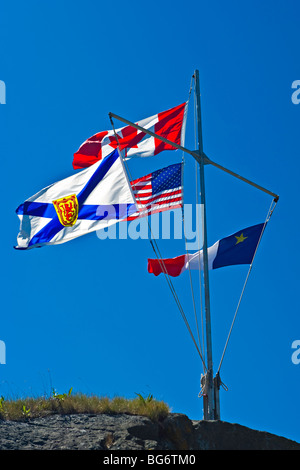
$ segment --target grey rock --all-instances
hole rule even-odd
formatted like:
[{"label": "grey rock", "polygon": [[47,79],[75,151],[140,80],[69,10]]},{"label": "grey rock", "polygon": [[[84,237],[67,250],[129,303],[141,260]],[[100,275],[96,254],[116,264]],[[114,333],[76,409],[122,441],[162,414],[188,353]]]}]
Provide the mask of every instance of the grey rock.
[{"label": "grey rock", "polygon": [[300,450],[300,444],[294,441],[262,431],[257,431],[237,424],[220,421],[191,421],[186,415],[170,413],[162,422],[152,422],[148,417],[123,414],[115,415],[104,414],[94,415],[85,414],[61,415],[53,415],[42,418],[29,420],[26,422],[0,421],[0,450],[232,450]]},{"label": "grey rock", "polygon": [[194,422],[195,442],[195,448],[202,450],[294,450],[300,450],[300,444],[294,441],[276,435],[261,431],[254,430],[238,424],[221,421],[200,421]]}]

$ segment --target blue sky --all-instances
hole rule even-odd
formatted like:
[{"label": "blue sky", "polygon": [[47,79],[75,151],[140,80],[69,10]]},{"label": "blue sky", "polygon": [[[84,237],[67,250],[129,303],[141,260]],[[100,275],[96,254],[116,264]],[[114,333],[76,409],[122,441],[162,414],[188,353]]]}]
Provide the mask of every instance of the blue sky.
[{"label": "blue sky", "polygon": [[[53,385],[60,393],[69,390],[100,395],[133,397],[139,392],[166,401],[174,412],[185,413],[192,419],[202,419],[202,400],[198,398],[201,362],[164,279],[147,273],[147,257],[154,257],[149,240],[100,240],[94,233],[63,245],[22,252],[14,250],[19,223],[15,210],[19,204],[42,188],[74,173],[72,159],[80,144],[95,132],[110,129],[109,111],[135,121],[180,104],[187,99],[191,78],[195,68],[200,72],[204,151],[211,159],[279,194],[280,199],[260,246],[222,366],[221,377],[230,390],[221,392],[221,419],[281,435],[299,441],[299,366],[292,362],[292,342],[300,339],[298,281],[299,256],[296,244],[300,227],[298,214],[300,105],[292,104],[292,82],[300,78],[298,31],[299,5],[297,1],[197,2],[164,1],[145,5],[135,2],[55,1],[7,2],[1,6],[0,27],[1,44],[0,77],[6,84],[6,105],[0,105],[0,149],[3,175],[1,188],[2,210],[1,244],[2,248],[1,293],[2,300],[0,338],[6,344],[6,364],[0,364],[0,394],[10,398],[49,394]],[[242,228],[264,221],[272,198],[212,167],[205,168],[209,244]],[[213,357],[217,368],[247,271],[247,266],[220,269],[210,274]],[[134,178],[181,160],[180,152],[166,152],[152,158],[129,163]],[[173,283],[195,333],[195,329],[188,273]],[[187,155],[185,174],[185,197],[187,203],[195,202],[195,163]],[[166,258],[176,256],[184,252],[184,240],[160,240],[158,245]],[[194,149],[193,105],[191,101],[187,123],[186,146]],[[193,279],[197,290],[197,272]]]}]

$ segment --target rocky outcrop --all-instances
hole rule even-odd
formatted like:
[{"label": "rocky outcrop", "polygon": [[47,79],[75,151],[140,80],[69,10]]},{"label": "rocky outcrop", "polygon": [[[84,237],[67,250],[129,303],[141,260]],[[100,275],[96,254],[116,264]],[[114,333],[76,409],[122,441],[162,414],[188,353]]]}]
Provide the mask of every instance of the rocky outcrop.
[{"label": "rocky outcrop", "polygon": [[170,413],[162,422],[154,422],[146,417],[123,414],[115,415],[102,414],[96,415],[81,414],[65,415],[53,415],[24,422],[0,421],[0,450],[6,450],[53,450],[57,449],[78,450],[220,450],[300,450],[300,444],[294,441],[265,432],[253,430],[243,426],[222,421],[191,421],[186,415]]}]

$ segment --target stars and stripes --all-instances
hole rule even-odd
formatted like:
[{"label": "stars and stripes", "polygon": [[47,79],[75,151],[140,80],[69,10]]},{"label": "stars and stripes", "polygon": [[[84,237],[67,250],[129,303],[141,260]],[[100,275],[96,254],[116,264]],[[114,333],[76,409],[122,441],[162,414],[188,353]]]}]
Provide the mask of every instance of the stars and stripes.
[{"label": "stars and stripes", "polygon": [[150,215],[156,213],[177,208],[181,208],[183,204],[182,164],[182,163],[171,165],[162,169],[157,170],[141,178],[131,181],[131,185],[136,199],[136,204],[139,210],[140,211],[131,215],[127,220],[132,220],[136,218]]}]

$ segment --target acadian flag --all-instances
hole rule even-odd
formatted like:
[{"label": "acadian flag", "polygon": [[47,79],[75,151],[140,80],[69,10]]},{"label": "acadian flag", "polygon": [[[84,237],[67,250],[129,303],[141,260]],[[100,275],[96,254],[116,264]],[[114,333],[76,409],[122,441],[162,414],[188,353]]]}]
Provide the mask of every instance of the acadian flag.
[{"label": "acadian flag", "polygon": [[[246,228],[218,241],[208,249],[208,267],[210,270],[232,265],[236,265],[251,264],[258,244],[262,234],[265,224],[264,223]],[[195,253],[183,255],[170,259],[159,260],[155,259],[148,259],[148,272],[157,276],[161,273],[165,272],[174,277],[178,276],[188,269],[195,270],[203,269],[203,249]]]},{"label": "acadian flag", "polygon": [[[87,139],[74,154],[73,163],[73,169],[80,169],[85,168],[104,158],[120,145],[120,150],[125,152],[125,158],[138,157],[149,157],[157,154],[165,150],[176,150],[176,148],[142,132],[131,126],[127,126],[116,130],[117,140],[113,130],[100,132]],[[178,106],[137,122],[136,124],[146,129],[179,145],[184,145],[186,115],[187,109],[187,102]]]},{"label": "acadian flag", "polygon": [[17,249],[28,249],[48,245],[60,244],[96,230],[101,229],[125,219],[137,210],[134,196],[124,168],[122,159],[117,149],[104,160],[99,161],[89,168],[49,186],[43,189],[20,205],[16,211],[20,221],[20,231],[17,238]]}]

